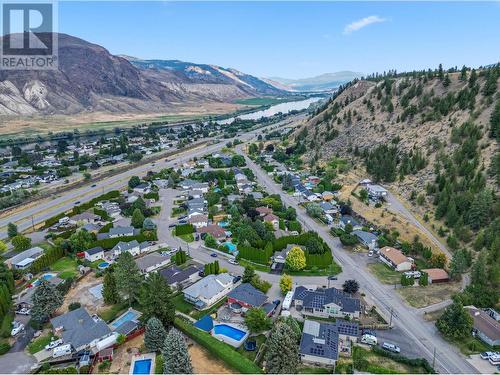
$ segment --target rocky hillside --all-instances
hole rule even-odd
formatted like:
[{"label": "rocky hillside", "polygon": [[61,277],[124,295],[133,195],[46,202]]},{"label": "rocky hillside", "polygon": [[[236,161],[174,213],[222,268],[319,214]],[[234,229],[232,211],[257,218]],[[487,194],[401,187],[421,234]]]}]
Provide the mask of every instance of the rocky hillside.
[{"label": "rocky hillside", "polygon": [[176,61],[146,61],[115,56],[109,53],[105,48],[65,34],[58,34],[59,42],[59,69],[55,71],[0,71],[0,115],[69,114],[98,111],[114,113],[139,112],[156,112],[168,110],[180,105],[188,106],[210,101],[229,102],[241,98],[268,95],[282,95],[286,93],[257,78],[232,69],[226,69],[216,66],[200,65]]},{"label": "rocky hillside", "polygon": [[[490,120],[498,97],[497,82],[499,78],[498,68],[488,70],[470,71],[430,72],[415,73],[353,81],[345,86],[297,132],[304,137],[310,151],[303,156],[306,161],[325,161],[336,155],[350,158],[366,166],[374,179],[388,183],[398,181],[397,188],[408,197],[415,191],[423,191],[426,183],[435,177],[435,162],[440,152],[450,153],[459,146],[452,139],[452,133],[470,119],[480,129],[480,163],[486,170],[490,168],[498,145],[490,136]],[[392,173],[377,172],[373,164],[377,163],[385,169],[392,169],[383,162],[391,158],[384,157],[382,147],[394,150],[395,164]],[[379,149],[382,156],[379,160],[375,152]],[[489,182],[493,182],[491,173],[486,175]]]}]

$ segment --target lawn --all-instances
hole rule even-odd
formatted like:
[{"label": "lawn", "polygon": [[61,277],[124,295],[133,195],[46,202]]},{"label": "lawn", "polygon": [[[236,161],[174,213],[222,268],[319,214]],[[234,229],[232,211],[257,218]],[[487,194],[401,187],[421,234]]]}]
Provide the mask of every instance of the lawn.
[{"label": "lawn", "polygon": [[482,352],[489,351],[493,352],[500,351],[500,346],[491,347],[479,339],[472,336],[458,340],[448,340],[452,343],[458,347],[463,354],[467,356],[480,353]]},{"label": "lawn", "polygon": [[65,279],[73,277],[77,275],[77,263],[75,259],[72,259],[68,257],[63,257],[57,261],[51,266],[51,270],[59,273],[58,277]]},{"label": "lawn", "polygon": [[270,273],[270,267],[265,265],[259,264],[245,260],[241,258],[237,260],[242,267],[247,267],[249,266],[253,268],[258,271]]},{"label": "lawn", "polygon": [[188,315],[193,311],[194,307],[193,305],[184,300],[184,296],[182,293],[178,294],[173,298],[173,302],[175,306],[176,310]]},{"label": "lawn", "polygon": [[194,241],[194,235],[192,233],[186,234],[185,234],[177,236],[186,242],[190,243]]},{"label": "lawn", "polygon": [[446,283],[432,284],[425,287],[416,286],[412,287],[397,288],[398,293],[405,299],[407,303],[413,307],[420,308],[444,301],[445,300],[451,298],[452,295],[460,290],[461,286],[461,282],[448,282]]},{"label": "lawn", "polygon": [[106,322],[110,322],[116,318],[121,314],[129,307],[128,304],[123,303],[119,303],[111,306],[105,310],[99,312],[100,317]]},{"label": "lawn", "polygon": [[33,354],[38,352],[42,350],[44,350],[45,346],[51,342],[53,336],[51,332],[50,332],[45,335],[39,337],[32,341],[27,347],[28,350],[30,354]]},{"label": "lawn", "polygon": [[155,374],[163,374],[164,359],[163,358],[162,354],[156,354],[155,363]]},{"label": "lawn", "polygon": [[343,271],[342,270],[342,269],[338,264],[334,263],[327,268],[323,269],[316,269],[318,268],[310,269],[306,269],[299,271],[293,271],[287,270],[284,272],[292,276],[325,276],[336,275]]},{"label": "lawn", "polygon": [[244,349],[244,345],[240,346],[237,350],[240,354],[246,357],[252,361],[254,361],[257,354],[262,346],[265,344],[266,340],[266,336],[262,334],[261,335],[250,337],[246,340],[249,341],[256,341],[257,345],[257,346],[256,350],[252,351],[248,351]]},{"label": "lawn", "polygon": [[384,284],[400,284],[401,278],[401,274],[398,272],[391,269],[386,265],[382,263],[373,263],[368,265],[368,269]]}]

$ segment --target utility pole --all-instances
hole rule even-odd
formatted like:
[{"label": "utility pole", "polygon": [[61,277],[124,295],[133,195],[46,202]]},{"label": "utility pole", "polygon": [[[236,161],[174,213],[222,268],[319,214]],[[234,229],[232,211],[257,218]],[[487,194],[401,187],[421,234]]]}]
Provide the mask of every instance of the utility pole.
[{"label": "utility pole", "polygon": [[33,231],[35,231],[34,222],[34,217],[35,216],[31,215],[32,227]]},{"label": "utility pole", "polygon": [[390,313],[391,314],[390,317],[389,327],[393,326],[392,325],[393,313],[393,308],[391,308]]},{"label": "utility pole", "polygon": [[433,354],[432,368],[435,368],[436,350],[436,347],[434,347]]}]

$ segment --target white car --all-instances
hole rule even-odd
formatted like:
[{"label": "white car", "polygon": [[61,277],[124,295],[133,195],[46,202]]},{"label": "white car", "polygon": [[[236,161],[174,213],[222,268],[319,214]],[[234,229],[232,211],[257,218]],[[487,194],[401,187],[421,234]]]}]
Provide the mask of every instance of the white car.
[{"label": "white car", "polygon": [[16,310],[15,312],[16,314],[23,315],[29,315],[31,311],[29,308],[23,308],[19,310]]},{"label": "white car", "polygon": [[368,257],[372,257],[373,255],[373,251],[369,251],[368,253]]},{"label": "white car", "polygon": [[63,344],[63,340],[62,339],[59,339],[52,341],[48,344],[45,347],[46,350],[50,350],[55,348]]},{"label": "white car", "polygon": [[237,260],[233,259],[229,258],[231,259],[228,259],[228,263],[235,265],[238,265],[239,263]]},{"label": "white car", "polygon": [[24,324],[19,323],[15,325],[11,332],[11,336],[15,336],[16,335],[25,329]]},{"label": "white car", "polygon": [[485,360],[487,360],[491,357],[496,354],[499,354],[495,352],[491,352],[487,351],[488,352],[484,352],[480,353],[480,357]]},{"label": "white car", "polygon": [[389,343],[384,342],[382,346],[383,349],[396,353],[400,353],[401,350],[400,349],[397,345]]}]

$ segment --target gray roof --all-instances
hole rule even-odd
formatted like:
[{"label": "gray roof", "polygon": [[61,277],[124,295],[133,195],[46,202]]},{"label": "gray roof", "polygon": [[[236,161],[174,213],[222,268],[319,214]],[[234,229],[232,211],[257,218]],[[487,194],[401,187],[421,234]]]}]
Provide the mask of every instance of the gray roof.
[{"label": "gray roof", "polygon": [[305,320],[300,345],[300,354],[305,355],[336,360],[338,358],[339,334],[355,337],[359,336],[359,327],[357,323],[352,323],[338,318],[334,323],[328,323],[309,320]]},{"label": "gray roof", "polygon": [[208,275],[202,279],[185,289],[184,289],[183,293],[195,298],[200,298],[211,299],[216,295],[222,292],[227,286],[233,282],[233,277],[226,273],[222,273],[217,275],[212,274]]},{"label": "gray roof", "polygon": [[11,258],[10,259],[11,264],[17,264],[23,261],[28,258],[36,259],[37,257],[41,256],[44,252],[44,250],[40,247],[35,247],[31,248],[24,251],[16,255]]},{"label": "gray roof", "polygon": [[332,203],[328,202],[320,202],[319,204],[323,211],[327,211],[335,209],[335,207]]},{"label": "gray roof", "polygon": [[89,344],[96,339],[100,339],[110,334],[111,330],[104,321],[100,320],[95,321],[83,307],[77,309],[51,319],[51,323],[54,329],[63,328],[62,335],[65,343],[69,343],[76,349]]},{"label": "gray roof", "polygon": [[144,271],[145,270],[150,267],[159,265],[160,264],[165,261],[169,261],[168,257],[162,256],[157,253],[153,253],[137,259],[135,261],[140,270]]},{"label": "gray roof", "polygon": [[228,294],[228,298],[232,298],[250,305],[257,307],[261,306],[267,301],[267,297],[264,293],[257,289],[249,283],[242,283],[233,290]]},{"label": "gray roof", "polygon": [[131,232],[133,236],[134,232],[134,227],[130,226],[126,227],[116,227],[110,228],[109,233],[109,235],[126,234],[130,234]]},{"label": "gray roof", "polygon": [[116,332],[123,335],[127,335],[131,333],[137,329],[138,327],[138,323],[132,320],[127,320],[129,321],[126,321],[117,327],[114,331],[115,332]]},{"label": "gray roof", "polygon": [[137,240],[132,240],[134,241],[127,242],[123,242],[121,241],[113,247],[113,251],[117,250],[122,252],[127,251],[133,248],[138,247],[139,247],[139,244]]},{"label": "gray roof", "polygon": [[343,216],[339,219],[344,223],[344,225],[350,224],[353,226],[359,226],[360,224],[358,221],[351,216],[349,215],[341,215]]},{"label": "gray roof", "polygon": [[351,232],[353,233],[352,234],[358,237],[359,240],[363,243],[368,244],[372,242],[377,240],[377,236],[369,232],[364,231],[360,230],[355,230]]},{"label": "gray roof", "polygon": [[323,308],[326,304],[334,303],[342,308],[342,312],[354,313],[360,311],[361,308],[359,299],[353,298],[347,293],[335,288],[319,288],[315,290],[310,290],[303,286],[299,286],[295,290],[293,299],[302,301],[303,308]]},{"label": "gray roof", "polygon": [[94,255],[104,251],[102,247],[98,246],[100,247],[96,247],[86,250],[85,252],[90,255]]},{"label": "gray roof", "polygon": [[160,274],[170,285],[178,283],[182,283],[188,279],[191,275],[199,273],[199,269],[193,266],[191,266],[183,270],[177,267],[172,267],[163,269],[159,271]]}]

